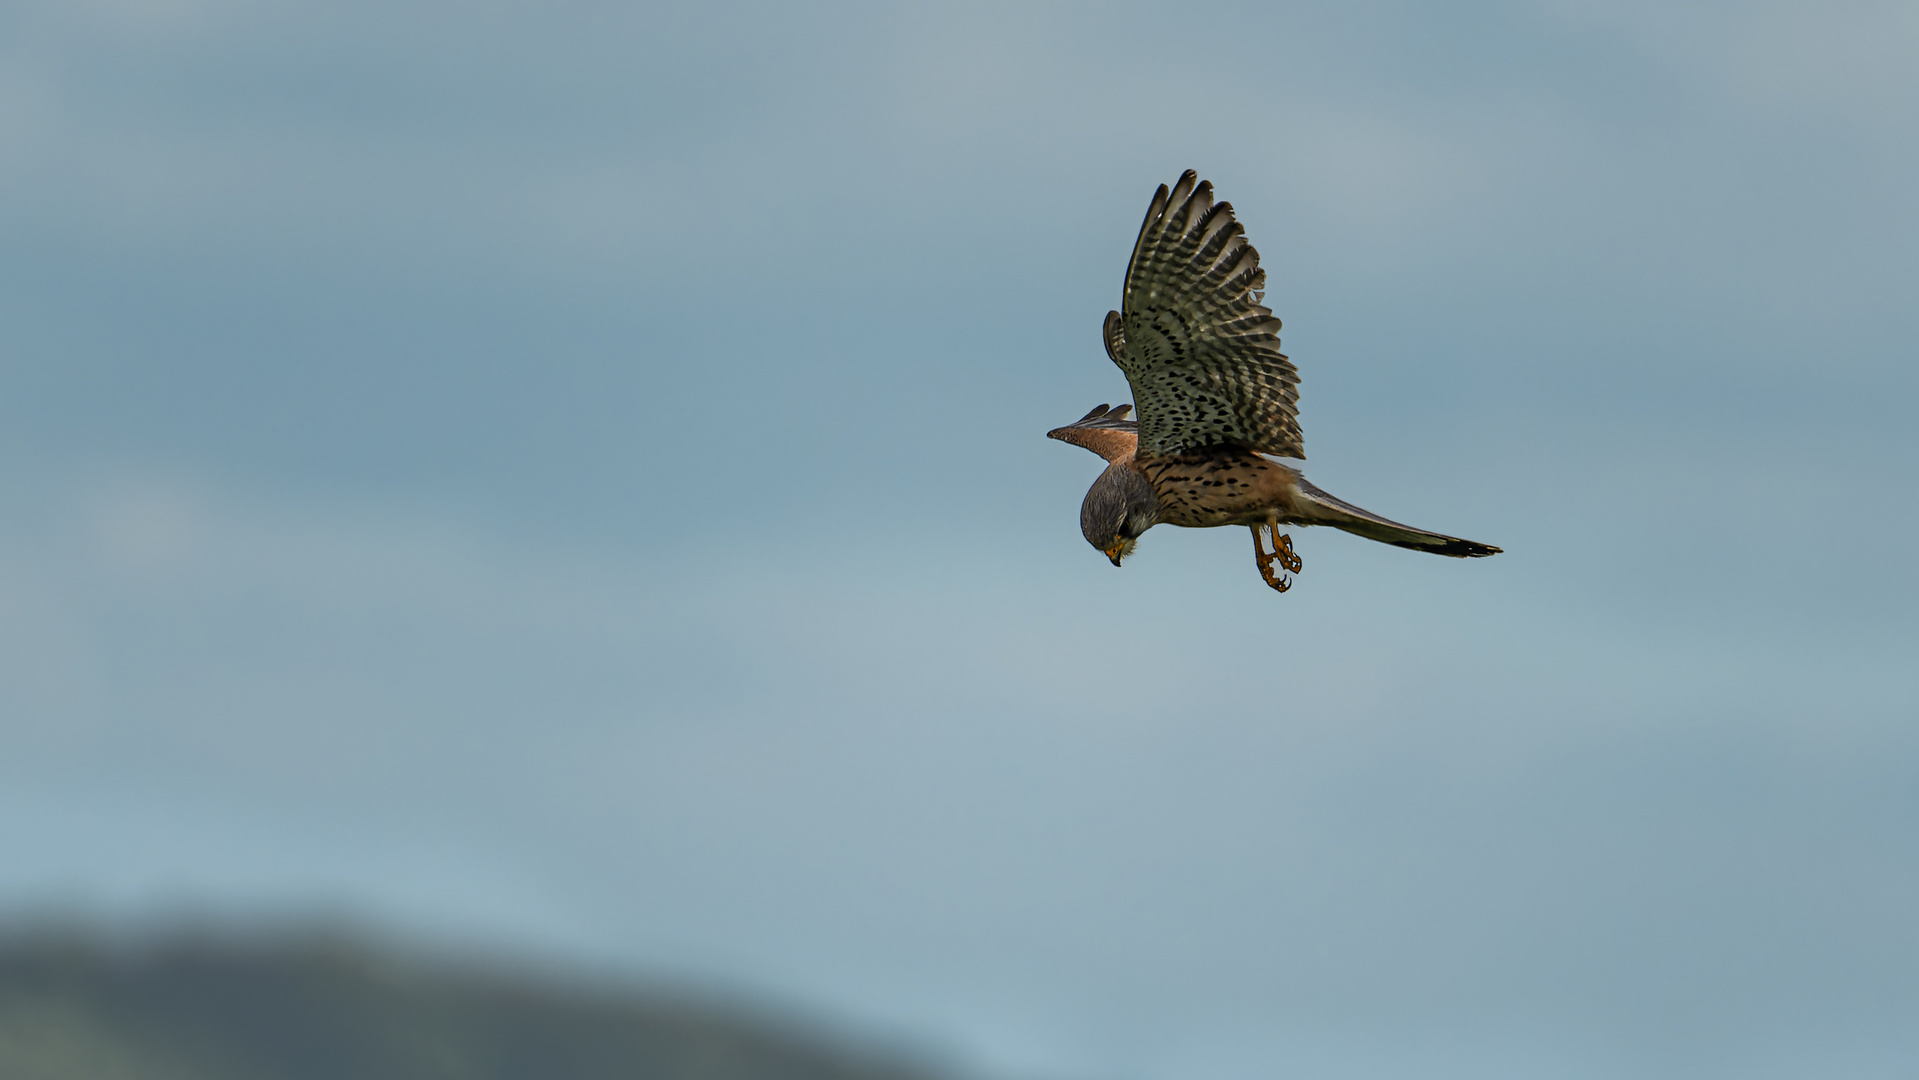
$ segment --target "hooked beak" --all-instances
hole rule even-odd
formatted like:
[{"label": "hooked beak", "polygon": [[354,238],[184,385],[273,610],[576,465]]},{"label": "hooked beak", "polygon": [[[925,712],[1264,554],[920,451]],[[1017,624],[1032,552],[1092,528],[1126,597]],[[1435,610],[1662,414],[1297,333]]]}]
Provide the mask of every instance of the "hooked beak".
[{"label": "hooked beak", "polygon": [[1121,556],[1122,542],[1116,539],[1112,545],[1102,550],[1104,552],[1115,567],[1121,566]]}]

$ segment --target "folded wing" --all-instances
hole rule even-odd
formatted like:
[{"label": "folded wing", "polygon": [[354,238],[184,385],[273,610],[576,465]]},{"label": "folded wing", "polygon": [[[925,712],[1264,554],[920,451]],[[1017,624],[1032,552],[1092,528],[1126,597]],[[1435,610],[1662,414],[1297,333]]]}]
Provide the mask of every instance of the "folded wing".
[{"label": "folded wing", "polygon": [[1072,424],[1049,431],[1046,436],[1090,449],[1110,462],[1134,455],[1138,440],[1138,424],[1125,418],[1133,407],[1127,403],[1112,408],[1103,403]]}]

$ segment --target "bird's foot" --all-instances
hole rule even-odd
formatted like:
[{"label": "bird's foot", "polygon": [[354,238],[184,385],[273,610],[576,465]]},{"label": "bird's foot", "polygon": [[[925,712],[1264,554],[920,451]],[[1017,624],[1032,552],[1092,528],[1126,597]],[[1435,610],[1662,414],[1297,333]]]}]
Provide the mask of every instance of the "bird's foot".
[{"label": "bird's foot", "polygon": [[1278,560],[1285,569],[1292,573],[1297,574],[1303,569],[1303,560],[1296,554],[1289,534],[1279,534],[1276,526],[1274,526],[1275,539],[1274,546],[1274,553]]},{"label": "bird's foot", "polygon": [[[1275,573],[1272,566],[1277,561],[1288,573],[1297,574],[1303,567],[1303,561],[1295,552],[1289,535],[1280,533],[1276,524],[1266,526],[1252,525],[1256,563],[1264,581],[1276,591],[1283,592],[1291,589],[1292,581]],[[1271,528],[1273,535],[1272,552],[1265,550],[1262,528]]]}]

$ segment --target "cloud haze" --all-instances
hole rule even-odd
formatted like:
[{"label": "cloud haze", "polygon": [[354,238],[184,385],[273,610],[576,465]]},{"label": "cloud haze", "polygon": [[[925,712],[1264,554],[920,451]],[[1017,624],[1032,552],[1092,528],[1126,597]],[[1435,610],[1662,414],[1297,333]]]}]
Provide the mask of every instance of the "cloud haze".
[{"label": "cloud haze", "polygon": [[[138,919],[181,909],[253,914],[341,907],[410,931],[742,987],[935,1046],[995,1076],[1899,1076],[1919,987],[1919,811],[1912,430],[1919,26],[1902,6],[1478,4],[1211,8],[181,3],[18,5],[0,15],[0,842],[0,904]],[[1242,532],[1154,530],[1117,572],[1073,528],[1095,461],[1040,434],[1127,390],[1096,342],[1146,199],[1187,165],[1216,181],[1261,250],[1302,382],[1310,477],[1363,507],[1508,549],[1467,564],[1308,531],[1300,587],[1280,598],[1258,585]]]}]

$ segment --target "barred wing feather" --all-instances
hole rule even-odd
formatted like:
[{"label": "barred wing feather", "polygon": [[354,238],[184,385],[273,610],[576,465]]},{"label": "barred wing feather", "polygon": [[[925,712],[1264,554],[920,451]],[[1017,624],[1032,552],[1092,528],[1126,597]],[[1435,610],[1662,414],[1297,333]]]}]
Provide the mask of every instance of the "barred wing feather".
[{"label": "barred wing feather", "polygon": [[1109,313],[1104,330],[1107,352],[1129,379],[1138,410],[1139,452],[1150,457],[1224,444],[1297,459],[1305,457],[1297,416],[1297,369],[1279,349],[1280,320],[1262,303],[1265,274],[1229,203],[1213,201],[1211,185],[1188,169],[1170,191],[1161,185],[1145,218],[1126,275],[1122,312]]},{"label": "barred wing feather", "polygon": [[1101,403],[1075,423],[1048,431],[1047,437],[1085,447],[1110,462],[1132,457],[1137,443],[1137,423],[1126,418],[1132,407],[1126,403],[1113,408]]}]

